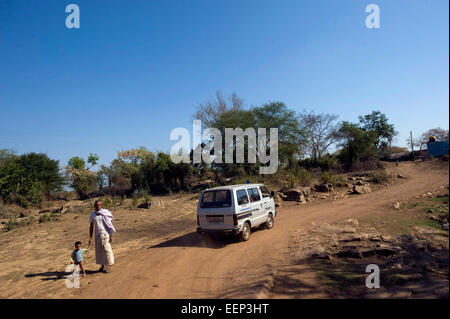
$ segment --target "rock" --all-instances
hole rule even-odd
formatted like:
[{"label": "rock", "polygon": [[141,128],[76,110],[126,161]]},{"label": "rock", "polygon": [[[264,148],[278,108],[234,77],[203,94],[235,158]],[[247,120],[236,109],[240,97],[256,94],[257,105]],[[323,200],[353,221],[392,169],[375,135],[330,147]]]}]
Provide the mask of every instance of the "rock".
[{"label": "rock", "polygon": [[434,213],[434,210],[430,208],[427,212],[428,213]]},{"label": "rock", "polygon": [[57,208],[56,208],[52,210],[52,213],[58,213],[58,214],[62,212],[64,208],[64,206],[62,206]]},{"label": "rock", "polygon": [[399,173],[398,175],[397,173],[397,178],[406,178],[406,176],[404,176],[404,175]]},{"label": "rock", "polygon": [[321,184],[315,185],[315,190],[318,192],[323,192],[325,193],[334,191],[333,190],[333,185],[330,183],[325,183]]},{"label": "rock", "polygon": [[371,192],[371,190],[369,186],[364,186],[354,185],[353,188],[353,193],[356,194],[363,194]]},{"label": "rock", "polygon": [[376,254],[376,250],[372,248],[368,247],[366,248],[364,248],[360,249],[360,252],[363,257],[367,257],[374,256]]},{"label": "rock", "polygon": [[341,233],[356,233],[356,229],[348,225],[345,226],[341,229]]},{"label": "rock", "polygon": [[308,198],[311,194],[311,187],[301,187],[301,190],[303,194],[306,197],[304,198]]},{"label": "rock", "polygon": [[400,208],[400,205],[402,205],[398,202],[396,202],[393,204],[393,208],[397,210],[401,209]]},{"label": "rock", "polygon": [[359,221],[355,218],[351,218],[347,220],[347,222],[352,224],[355,225],[359,225]]},{"label": "rock", "polygon": [[373,242],[377,242],[382,241],[382,236],[380,235],[369,235],[368,239]]},{"label": "rock", "polygon": [[343,258],[362,258],[362,255],[360,251],[356,248],[344,248],[343,250],[337,253],[337,256]]},{"label": "rock", "polygon": [[151,202],[146,202],[148,203],[143,203],[137,206],[139,208],[145,209],[149,209],[151,206]]},{"label": "rock", "polygon": [[357,181],[355,184],[355,185],[362,186],[366,186],[367,184],[361,181]]},{"label": "rock", "polygon": [[383,256],[387,256],[392,255],[400,251],[398,248],[393,247],[386,245],[377,245],[380,247],[376,247],[375,250],[376,254]]},{"label": "rock", "polygon": [[344,236],[338,241],[343,242],[347,242],[360,241],[364,239],[367,239],[367,235],[365,234],[348,234]]},{"label": "rock", "polygon": [[292,189],[286,192],[285,193],[286,196],[284,198],[285,201],[293,201],[302,202],[306,202],[306,200],[302,190],[296,189]]}]

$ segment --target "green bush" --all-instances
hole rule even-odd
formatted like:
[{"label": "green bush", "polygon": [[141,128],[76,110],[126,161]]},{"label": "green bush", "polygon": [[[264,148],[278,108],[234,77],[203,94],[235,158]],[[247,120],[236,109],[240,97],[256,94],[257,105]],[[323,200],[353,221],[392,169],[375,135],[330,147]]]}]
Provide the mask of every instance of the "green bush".
[{"label": "green bush", "polygon": [[7,223],[5,224],[4,229],[5,231],[9,231],[16,227],[17,223],[16,218],[12,216],[11,215]]},{"label": "green bush", "polygon": [[39,217],[39,223],[43,223],[52,221],[53,220],[57,220],[58,214],[56,213],[45,213]]},{"label": "green bush", "polygon": [[340,175],[335,175],[329,172],[325,172],[322,174],[321,181],[324,183],[330,183],[337,186],[342,186],[345,182],[344,178]]}]

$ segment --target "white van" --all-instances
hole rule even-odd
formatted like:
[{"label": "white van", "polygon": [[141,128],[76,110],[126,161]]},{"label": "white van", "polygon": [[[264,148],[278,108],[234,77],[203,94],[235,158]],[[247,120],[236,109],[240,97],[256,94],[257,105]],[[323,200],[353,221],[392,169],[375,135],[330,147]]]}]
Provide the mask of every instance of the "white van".
[{"label": "white van", "polygon": [[251,228],[259,226],[263,224],[269,229],[273,227],[276,214],[274,199],[274,192],[269,190],[264,184],[242,184],[240,185],[235,185],[219,187],[204,190],[201,194],[198,205],[197,214],[197,233],[216,232],[221,232],[234,234],[238,235],[243,242],[249,239],[251,232]]}]

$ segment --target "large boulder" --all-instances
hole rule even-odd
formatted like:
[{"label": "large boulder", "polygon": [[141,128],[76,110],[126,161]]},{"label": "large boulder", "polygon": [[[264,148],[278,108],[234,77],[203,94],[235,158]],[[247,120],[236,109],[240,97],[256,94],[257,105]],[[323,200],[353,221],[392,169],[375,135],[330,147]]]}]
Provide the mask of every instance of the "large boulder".
[{"label": "large boulder", "polygon": [[304,195],[301,189],[291,189],[284,193],[285,195],[284,200],[288,201],[305,202],[306,200]]},{"label": "large boulder", "polygon": [[315,190],[318,192],[323,192],[327,193],[328,192],[332,192],[333,190],[333,184],[329,183],[325,183],[321,184],[315,185]]},{"label": "large boulder", "polygon": [[371,190],[369,186],[365,186],[355,185],[353,187],[353,193],[356,194],[363,194],[371,192]]},{"label": "large boulder", "polygon": [[301,187],[301,190],[304,196],[307,198],[311,195],[311,187]]}]

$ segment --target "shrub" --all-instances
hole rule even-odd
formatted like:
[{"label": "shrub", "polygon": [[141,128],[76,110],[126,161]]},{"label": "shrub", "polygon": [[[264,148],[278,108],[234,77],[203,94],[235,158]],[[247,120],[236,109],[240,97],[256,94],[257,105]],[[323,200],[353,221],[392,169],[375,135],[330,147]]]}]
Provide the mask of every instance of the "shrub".
[{"label": "shrub", "polygon": [[143,196],[144,202],[145,204],[150,205],[151,201],[152,201],[152,197],[150,195],[146,194]]},{"label": "shrub", "polygon": [[313,180],[313,178],[310,172],[303,168],[298,168],[295,173],[295,177],[297,178],[299,184],[303,186],[309,186],[312,184]]},{"label": "shrub", "polygon": [[139,205],[138,204],[139,200],[137,196],[134,196],[132,200],[132,207],[135,208]]},{"label": "shrub", "polygon": [[31,216],[27,219],[29,220],[25,223],[28,225],[32,225],[35,221],[35,217],[34,216]]},{"label": "shrub", "polygon": [[7,223],[5,224],[4,229],[5,231],[9,231],[13,229],[15,226],[16,228],[17,223],[16,218],[12,216],[11,215]]},{"label": "shrub", "polygon": [[344,178],[340,175],[335,175],[329,172],[324,172],[322,175],[321,179],[323,183],[330,183],[337,186],[341,186],[345,183]]},{"label": "shrub", "polygon": [[372,182],[381,184],[386,182],[390,179],[390,175],[385,171],[380,171],[382,172],[375,173],[372,178]]},{"label": "shrub", "polygon": [[39,217],[39,223],[49,222],[53,220],[56,220],[58,215],[57,213],[45,213]]},{"label": "shrub", "polygon": [[102,206],[106,207],[110,206],[112,202],[109,197],[106,197],[102,202]]}]

